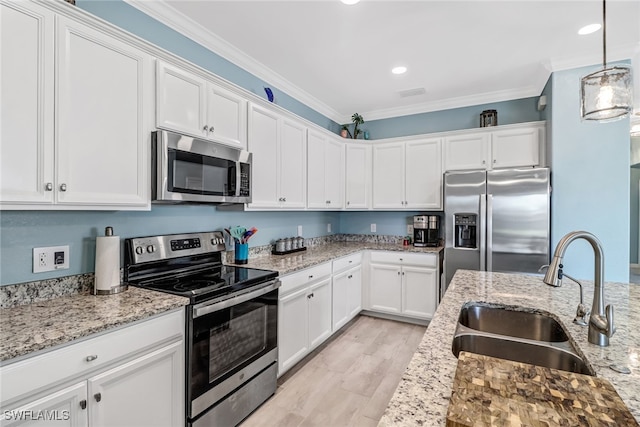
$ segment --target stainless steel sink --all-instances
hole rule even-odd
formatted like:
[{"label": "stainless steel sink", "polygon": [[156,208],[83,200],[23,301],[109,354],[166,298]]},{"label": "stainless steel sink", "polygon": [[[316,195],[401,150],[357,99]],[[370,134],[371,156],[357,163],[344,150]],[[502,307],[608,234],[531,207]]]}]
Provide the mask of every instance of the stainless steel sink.
[{"label": "stainless steel sink", "polygon": [[589,375],[596,374],[582,358],[571,342],[563,326],[549,314],[541,311],[534,311],[520,307],[501,306],[493,304],[470,302],[462,306],[452,344],[452,352],[457,358],[461,351],[465,351],[508,360]]},{"label": "stainless steel sink", "polygon": [[457,335],[453,341],[453,352],[456,357],[463,351],[519,362],[593,376],[593,372],[579,356],[565,349],[515,340],[508,340],[490,336],[472,335]]},{"label": "stainless steel sink", "polygon": [[549,315],[539,312],[532,312],[517,310],[513,308],[475,303],[468,303],[463,306],[458,321],[462,325],[475,330],[525,339],[550,342],[561,342],[568,341],[568,337],[562,326]]}]

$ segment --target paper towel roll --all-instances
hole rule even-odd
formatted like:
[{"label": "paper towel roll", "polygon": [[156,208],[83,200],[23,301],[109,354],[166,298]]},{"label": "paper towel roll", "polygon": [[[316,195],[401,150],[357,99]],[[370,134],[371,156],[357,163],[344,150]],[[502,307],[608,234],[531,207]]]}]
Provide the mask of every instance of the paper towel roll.
[{"label": "paper towel roll", "polygon": [[100,236],[96,238],[96,251],[95,274],[95,294],[99,291],[110,291],[111,289],[120,285],[120,240],[119,236],[106,235],[108,236]]}]

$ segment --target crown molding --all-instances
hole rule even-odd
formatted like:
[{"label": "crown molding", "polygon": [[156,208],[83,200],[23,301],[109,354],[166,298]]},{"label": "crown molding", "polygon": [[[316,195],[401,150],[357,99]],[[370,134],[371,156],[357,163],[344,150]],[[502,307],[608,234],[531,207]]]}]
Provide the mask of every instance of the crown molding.
[{"label": "crown molding", "polygon": [[335,110],[292,83],[276,72],[238,49],[234,46],[162,1],[132,0],[122,0],[128,4],[208,49],[246,71],[289,95],[319,113],[338,123],[344,123],[344,117]]}]

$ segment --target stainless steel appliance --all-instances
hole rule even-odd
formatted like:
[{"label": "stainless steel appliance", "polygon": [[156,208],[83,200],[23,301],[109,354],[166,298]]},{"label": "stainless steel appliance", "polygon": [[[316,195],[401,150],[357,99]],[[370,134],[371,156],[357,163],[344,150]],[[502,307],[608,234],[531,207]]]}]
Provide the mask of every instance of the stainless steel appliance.
[{"label": "stainless steel appliance", "polygon": [[457,269],[483,270],[490,271],[536,273],[541,265],[549,264],[550,194],[550,170],[545,168],[504,170],[449,172],[444,175],[445,241],[445,285],[441,290],[442,296]]},{"label": "stainless steel appliance", "polygon": [[157,131],[152,133],[152,198],[154,202],[175,203],[183,202],[225,204],[251,203],[251,172],[252,154],[243,150],[166,131]]},{"label": "stainless steel appliance", "polygon": [[225,247],[222,232],[211,232],[131,238],[125,240],[125,281],[139,287],[189,297],[190,303],[186,308],[186,398],[186,426],[237,425],[276,391],[277,361],[278,273],[273,271],[222,265],[221,254]]},{"label": "stainless steel appliance", "polygon": [[419,247],[435,247],[439,245],[440,235],[440,217],[437,215],[420,215],[413,217],[413,227],[414,231],[413,242],[414,246]]}]

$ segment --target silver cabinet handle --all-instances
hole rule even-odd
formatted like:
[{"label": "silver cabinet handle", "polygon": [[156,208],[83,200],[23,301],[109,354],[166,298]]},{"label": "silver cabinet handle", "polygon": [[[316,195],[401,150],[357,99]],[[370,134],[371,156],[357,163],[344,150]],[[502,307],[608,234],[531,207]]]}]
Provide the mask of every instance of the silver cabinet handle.
[{"label": "silver cabinet handle", "polygon": [[209,127],[209,131],[213,133],[214,132],[214,128],[215,127],[211,126]]},{"label": "silver cabinet handle", "polygon": [[85,410],[87,406],[87,401],[83,399],[79,403],[82,410]]},{"label": "silver cabinet handle", "polygon": [[203,128],[203,131],[206,132],[208,131],[208,127],[206,124]]},{"label": "silver cabinet handle", "polygon": [[50,182],[45,184],[45,190],[48,191],[52,191],[53,189],[53,184]]},{"label": "silver cabinet handle", "polygon": [[60,191],[65,192],[67,189],[67,185],[63,183],[63,184],[60,185]]},{"label": "silver cabinet handle", "polygon": [[89,362],[96,360],[99,357],[96,355],[90,355],[86,357],[86,361]]},{"label": "silver cabinet handle", "polygon": [[101,393],[96,393],[95,395],[94,393],[94,397],[96,401],[96,402],[100,402],[101,400]]}]

